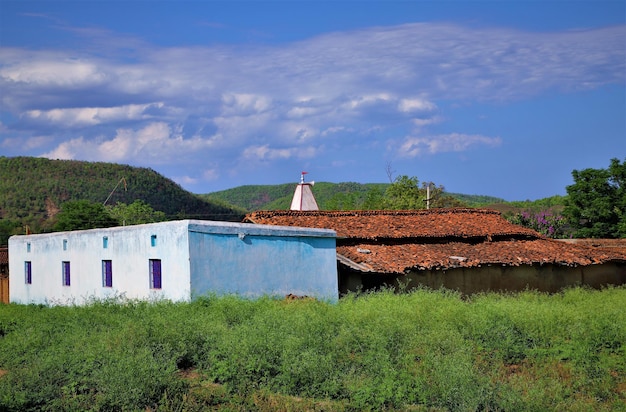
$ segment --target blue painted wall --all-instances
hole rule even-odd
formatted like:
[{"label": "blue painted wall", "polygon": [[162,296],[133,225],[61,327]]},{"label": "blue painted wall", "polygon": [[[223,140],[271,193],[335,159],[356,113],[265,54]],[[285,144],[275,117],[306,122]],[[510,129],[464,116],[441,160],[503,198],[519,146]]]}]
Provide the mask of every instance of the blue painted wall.
[{"label": "blue painted wall", "polygon": [[290,294],[301,296],[310,296],[329,301],[336,301],[338,297],[338,284],[336,258],[336,237],[333,231],[316,229],[283,227],[243,224],[225,224],[217,228],[190,225],[190,252],[192,297],[200,296],[209,293],[242,295],[248,297],[258,297],[264,295],[284,296]]}]

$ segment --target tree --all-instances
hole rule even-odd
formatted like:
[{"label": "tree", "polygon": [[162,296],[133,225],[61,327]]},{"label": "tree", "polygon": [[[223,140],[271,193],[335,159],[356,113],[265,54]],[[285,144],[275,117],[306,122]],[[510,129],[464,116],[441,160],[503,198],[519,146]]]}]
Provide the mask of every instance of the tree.
[{"label": "tree", "polygon": [[4,246],[8,244],[8,238],[13,235],[18,234],[21,230],[22,227],[19,221],[15,220],[7,219],[0,218],[0,246]]},{"label": "tree", "polygon": [[372,187],[366,192],[364,201],[362,207],[365,210],[377,210],[384,209],[384,194],[383,190],[379,187]]},{"label": "tree", "polygon": [[143,201],[138,199],[129,205],[119,202],[114,206],[107,209],[111,217],[116,220],[119,225],[132,225],[157,222],[166,220],[166,216],[164,212],[155,210],[148,204]]},{"label": "tree", "polygon": [[397,177],[393,183],[386,189],[382,201],[382,209],[402,210],[407,210],[424,209],[428,207],[433,208],[461,207],[465,206],[463,202],[450,196],[445,194],[445,190],[443,186],[438,186],[431,182],[425,182],[420,185],[418,178],[402,175]]},{"label": "tree", "polygon": [[406,175],[402,175],[397,177],[391,185],[386,189],[384,199],[384,209],[401,210],[421,209],[425,208],[425,196],[420,189],[419,185],[419,181],[417,177],[410,177]]},{"label": "tree", "polygon": [[116,220],[111,217],[104,206],[100,203],[91,202],[87,200],[80,200],[76,201],[70,201],[61,205],[61,210],[56,216],[57,221],[54,227],[54,231],[61,231],[78,230],[116,226],[118,224]]},{"label": "tree", "polygon": [[581,171],[575,170],[572,173],[574,184],[566,187],[568,194],[565,208],[563,212],[569,223],[575,230],[574,237],[601,238],[626,238],[626,160],[622,163],[614,157],[608,169],[585,169]]}]

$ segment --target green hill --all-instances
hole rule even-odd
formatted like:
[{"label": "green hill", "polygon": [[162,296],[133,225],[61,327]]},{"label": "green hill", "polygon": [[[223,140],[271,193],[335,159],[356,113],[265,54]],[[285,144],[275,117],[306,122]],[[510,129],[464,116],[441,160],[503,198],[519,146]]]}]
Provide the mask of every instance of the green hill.
[{"label": "green hill", "polygon": [[[288,209],[297,183],[289,183],[274,185],[246,185],[198,196],[208,200],[225,202],[249,211],[262,210],[281,210]],[[384,192],[389,185],[385,183],[364,183],[346,182],[340,183],[318,182],[313,186],[312,191],[321,210],[359,209],[369,195],[374,191]],[[503,199],[490,196],[447,193],[446,194],[462,202],[469,207],[479,207],[491,204],[504,203]]]},{"label": "green hill", "polygon": [[[188,192],[171,180],[150,169],[110,163],[57,160],[28,157],[0,157],[0,233],[23,233],[22,227],[28,226],[35,232],[49,231],[52,226],[55,216],[64,202],[74,200],[86,200],[114,205],[118,202],[130,204],[136,200],[142,200],[156,210],[165,212],[167,219],[191,218],[213,220],[241,221],[247,211],[288,209],[297,183],[289,183],[274,185],[247,185],[212,193],[199,195]],[[389,185],[384,183],[365,183],[345,182],[341,183],[319,182],[312,189],[321,210],[348,210],[361,209],[369,197],[381,196]],[[490,196],[444,193],[468,207],[493,207],[507,214],[529,209],[548,209],[558,211],[562,208],[564,197],[557,196],[532,202],[506,202],[502,199]]]},{"label": "green hill", "polygon": [[244,212],[222,202],[209,201],[187,191],[171,180],[150,169],[110,163],[58,160],[28,157],[0,157],[0,218],[14,221],[36,228],[44,227],[58,212],[62,203],[72,200],[86,200],[114,205],[118,202],[129,204],[136,200],[142,200],[156,210],[164,212],[168,219],[190,218],[241,221]]}]

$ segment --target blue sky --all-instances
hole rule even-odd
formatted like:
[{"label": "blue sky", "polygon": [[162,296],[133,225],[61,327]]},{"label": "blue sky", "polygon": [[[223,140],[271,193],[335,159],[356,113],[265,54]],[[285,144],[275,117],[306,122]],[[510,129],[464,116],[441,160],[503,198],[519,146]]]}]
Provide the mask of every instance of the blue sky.
[{"label": "blue sky", "polygon": [[574,169],[607,168],[611,158],[626,159],[626,1],[177,1],[0,1],[0,155],[115,162],[154,169],[194,193],[207,193],[247,184],[297,183],[301,171],[309,171],[309,179],[332,182],[388,182],[387,170],[442,185],[450,192],[498,196],[508,200],[537,199],[566,193]]}]

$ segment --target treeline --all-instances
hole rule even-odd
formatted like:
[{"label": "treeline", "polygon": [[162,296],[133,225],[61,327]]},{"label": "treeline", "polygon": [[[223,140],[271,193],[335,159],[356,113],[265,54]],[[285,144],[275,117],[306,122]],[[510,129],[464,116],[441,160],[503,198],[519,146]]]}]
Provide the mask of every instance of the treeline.
[{"label": "treeline", "polygon": [[[296,183],[276,185],[249,185],[203,195],[196,195],[186,191],[177,184],[151,169],[100,162],[67,161],[28,157],[0,158],[0,245],[5,243],[11,234],[24,233],[25,227],[36,233],[45,232],[68,226],[58,223],[58,216],[64,204],[71,201],[83,201],[107,206],[106,214],[113,214],[110,223],[146,220],[141,215],[159,212],[157,221],[189,218],[213,220],[241,221],[246,212],[258,210],[283,210],[289,208]],[[626,163],[612,158],[608,169],[588,169],[571,172],[575,183],[567,187],[568,196],[555,196],[534,201],[512,202],[489,196],[448,193],[445,188],[430,182],[420,182],[417,177],[397,176],[392,183],[334,183],[322,182],[314,185],[313,192],[321,210],[352,210],[417,209],[447,207],[485,207],[499,210],[510,221],[534,229],[547,236],[558,238],[579,237],[602,238],[626,238]],[[71,221],[91,206],[82,204],[69,213]],[[116,211],[111,208],[120,205]]]},{"label": "treeline", "polygon": [[137,200],[141,200],[157,211],[163,212],[167,219],[195,218],[202,219],[240,221],[243,216],[243,211],[224,204],[208,201],[183,189],[176,183],[151,169],[110,163],[58,160],[28,157],[0,157],[0,233],[12,228],[11,232],[21,233],[26,225],[34,232],[42,232],[51,230],[55,223],[55,217],[65,202],[81,200],[110,205],[115,205],[119,203],[130,205]]},{"label": "treeline", "polygon": [[[340,183],[318,182],[313,187],[313,193],[320,209],[325,210],[351,210],[373,208],[379,208],[383,206],[378,202],[392,183],[367,183],[345,182]],[[289,208],[295,189],[296,183],[273,185],[247,185],[207,194],[199,195],[203,198],[214,201],[222,201],[249,211],[262,210],[283,210]],[[481,207],[492,204],[505,203],[503,199],[491,196],[462,194],[439,191],[440,194],[457,200],[467,207]],[[425,199],[426,188],[422,187],[424,194]]]},{"label": "treeline", "polygon": [[[416,209],[450,207],[484,207],[497,209],[510,221],[533,229],[548,237],[557,238],[626,238],[626,162],[613,158],[607,169],[588,169],[571,171],[574,183],[566,187],[567,196],[554,196],[534,201],[507,202],[501,199],[485,196],[462,195],[446,192],[444,188],[429,182],[420,182],[417,177],[397,176],[391,184],[319,183],[314,186],[313,193],[321,210],[363,210]],[[208,199],[226,201],[248,210],[259,210],[288,209],[296,183],[271,186],[245,186],[202,196]]]}]

